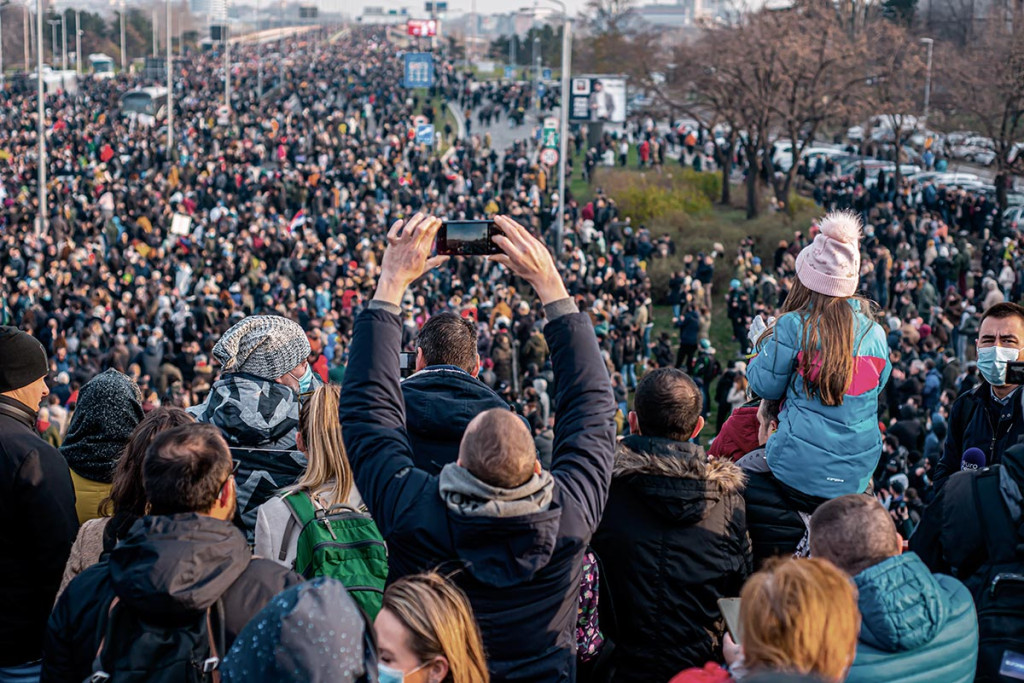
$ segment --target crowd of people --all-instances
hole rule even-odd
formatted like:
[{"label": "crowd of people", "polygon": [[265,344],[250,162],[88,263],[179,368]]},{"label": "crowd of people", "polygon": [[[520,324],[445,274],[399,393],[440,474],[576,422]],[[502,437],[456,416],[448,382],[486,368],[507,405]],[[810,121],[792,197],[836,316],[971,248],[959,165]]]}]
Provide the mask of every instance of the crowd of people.
[{"label": "crowd of people", "polygon": [[[231,116],[221,121],[218,54],[192,54],[177,67],[174,147],[168,150],[166,130],[119,111],[117,94],[144,81],[90,80],[46,100],[50,204],[45,228],[37,221],[34,93],[8,86],[0,110],[0,286],[0,535],[14,552],[0,561],[0,682],[107,680],[597,681],[996,681],[1024,657],[1019,526],[1022,513],[1024,409],[1024,308],[1019,307],[1019,236],[989,230],[985,200],[951,188],[838,179],[833,168],[810,174],[825,217],[776,246],[753,239],[695,254],[631,221],[604,192],[584,204],[567,195],[562,243],[551,228],[561,210],[528,135],[502,151],[480,130],[503,117],[520,126],[531,104],[528,85],[478,85],[440,59],[435,88],[417,93],[402,89],[395,43],[382,31],[362,28],[316,44],[290,38],[288,58],[265,62],[266,95],[257,97],[255,47],[238,48]],[[497,216],[496,256],[446,259],[432,250],[442,219]],[[467,118],[438,150],[415,142],[413,117],[443,122],[445,100],[461,102]],[[651,135],[641,161],[660,166],[669,147],[692,163],[702,137]],[[739,355],[718,354],[711,341],[712,309],[728,317]],[[654,302],[647,267],[657,258],[675,260],[666,300]],[[654,303],[671,306],[673,332],[654,333]],[[599,145],[620,154],[631,138],[609,131]]]}]

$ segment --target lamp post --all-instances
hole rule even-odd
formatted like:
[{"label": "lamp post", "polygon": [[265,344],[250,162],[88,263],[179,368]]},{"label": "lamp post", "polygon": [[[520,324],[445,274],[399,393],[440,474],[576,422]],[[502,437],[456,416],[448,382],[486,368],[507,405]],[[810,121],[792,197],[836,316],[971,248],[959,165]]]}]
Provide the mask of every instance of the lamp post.
[{"label": "lamp post", "polygon": [[51,27],[51,61],[56,65],[57,50],[56,27],[60,24],[60,20],[55,19],[47,20],[47,22]]},{"label": "lamp post", "polygon": [[62,57],[62,70],[67,71],[67,58],[66,19],[66,12],[62,10],[61,19],[61,29],[62,51],[61,53]]},{"label": "lamp post", "polygon": [[167,107],[167,154],[169,161],[174,162],[174,141],[173,76],[172,26],[171,5],[171,0],[165,0],[166,48]]},{"label": "lamp post", "polygon": [[81,40],[80,17],[80,10],[76,8],[76,22],[75,26],[76,30],[76,73],[81,76],[82,70],[82,65],[83,59],[81,51]]},{"label": "lamp post", "polygon": [[46,175],[47,158],[45,134],[45,120],[43,65],[43,25],[44,0],[37,0],[37,19],[36,23],[37,33],[37,102],[38,172],[39,219],[37,223],[38,235],[46,232],[48,215],[47,200]]},{"label": "lamp post", "polygon": [[925,84],[924,105],[923,111],[924,125],[927,126],[929,116],[930,104],[931,81],[932,69],[932,62],[934,39],[930,38],[922,38],[921,43],[927,45],[926,80]]},{"label": "lamp post", "polygon": [[120,57],[122,74],[126,73],[127,67],[126,44],[125,1],[121,0],[120,5]]}]

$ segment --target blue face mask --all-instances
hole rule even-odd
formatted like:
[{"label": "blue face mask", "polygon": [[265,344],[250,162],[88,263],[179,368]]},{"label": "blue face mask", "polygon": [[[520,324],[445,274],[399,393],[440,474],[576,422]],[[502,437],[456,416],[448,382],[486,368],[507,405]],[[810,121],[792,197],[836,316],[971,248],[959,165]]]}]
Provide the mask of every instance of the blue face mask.
[{"label": "blue face mask", "polygon": [[[314,374],[310,365],[307,361],[306,370],[300,378],[296,378],[299,384],[299,392],[300,396],[304,395],[311,391]],[[294,378],[294,374],[290,376]]]},{"label": "blue face mask", "polygon": [[378,662],[378,677],[379,683],[404,683],[406,675],[414,673],[424,668],[428,663],[421,664],[407,673],[401,671],[401,670],[390,667],[381,662]]}]

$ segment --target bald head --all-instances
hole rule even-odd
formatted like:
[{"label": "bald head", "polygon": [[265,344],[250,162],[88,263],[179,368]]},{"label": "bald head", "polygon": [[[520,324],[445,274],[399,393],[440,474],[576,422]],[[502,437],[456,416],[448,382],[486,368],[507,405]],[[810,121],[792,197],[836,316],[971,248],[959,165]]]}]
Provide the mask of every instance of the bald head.
[{"label": "bald head", "polygon": [[478,414],[468,426],[460,444],[459,463],[482,482],[500,488],[515,488],[527,482],[533,474],[536,460],[536,449],[532,436],[523,421],[513,411],[497,408]]},{"label": "bald head", "polygon": [[848,494],[823,503],[812,515],[810,525],[810,548],[812,556],[828,560],[852,577],[889,558],[901,554],[902,542],[889,513],[875,498],[862,494]]}]

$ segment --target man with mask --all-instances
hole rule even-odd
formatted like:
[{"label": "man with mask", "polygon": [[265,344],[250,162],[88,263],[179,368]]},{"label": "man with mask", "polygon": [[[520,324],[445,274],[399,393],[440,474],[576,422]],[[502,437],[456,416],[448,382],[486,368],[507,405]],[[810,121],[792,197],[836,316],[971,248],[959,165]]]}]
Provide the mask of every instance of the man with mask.
[{"label": "man with mask", "polygon": [[940,485],[952,474],[961,470],[961,461],[967,449],[978,448],[983,452],[988,466],[999,464],[1006,449],[1016,444],[1024,435],[1024,404],[1019,384],[1007,383],[1007,363],[1024,359],[1024,307],[1014,303],[1002,302],[989,307],[981,317],[977,340],[978,358],[977,365],[984,381],[962,395],[953,403],[943,455],[936,469],[935,484]]},{"label": "man with mask", "polygon": [[222,365],[222,376],[214,383],[205,404],[188,409],[198,422],[212,424],[221,430],[239,467],[238,476],[238,512],[236,521],[252,543],[258,507],[297,479],[305,471],[306,459],[296,447],[300,400],[322,384],[307,359],[312,351],[306,334],[298,323],[279,316],[259,315],[245,318],[227,330],[214,347],[213,355]]}]

